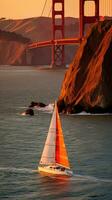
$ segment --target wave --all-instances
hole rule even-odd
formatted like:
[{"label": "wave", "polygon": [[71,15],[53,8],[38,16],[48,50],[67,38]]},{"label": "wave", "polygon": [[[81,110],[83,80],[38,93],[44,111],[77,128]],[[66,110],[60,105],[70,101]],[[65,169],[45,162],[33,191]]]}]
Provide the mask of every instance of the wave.
[{"label": "wave", "polygon": [[47,106],[43,107],[35,106],[35,109],[39,111],[41,111],[51,113],[53,112],[54,104],[52,103],[48,104]]},{"label": "wave", "polygon": [[83,116],[84,115],[97,116],[108,115],[112,115],[111,113],[93,113],[95,114],[91,113],[88,113],[84,111],[81,112],[76,114],[68,114],[71,115],[79,115]]},{"label": "wave", "polygon": [[[91,113],[88,113],[84,111],[83,111],[79,113],[69,114],[66,115],[70,116],[107,116],[112,115],[112,113],[93,113],[95,114]],[[55,103],[49,103],[47,106],[43,107],[38,106],[34,106],[34,110],[41,111],[47,113],[52,113],[53,112],[54,104]],[[23,109],[28,109],[28,107],[24,107],[26,106],[22,107],[19,107]],[[23,113],[20,114],[22,115],[26,115],[24,111]]]},{"label": "wave", "polygon": [[[44,107],[37,106],[33,106],[35,107],[30,109],[34,109],[36,111],[41,111],[47,113],[52,113],[53,112],[54,104],[51,103],[46,106]],[[19,113],[20,115],[24,116],[28,115],[26,113],[26,111],[22,111],[24,112]],[[19,108],[27,110],[29,108],[27,107],[19,107]],[[36,113],[35,112],[35,114],[36,114]]]},{"label": "wave", "polygon": [[[95,114],[84,112],[86,111],[81,111],[83,112],[71,114],[67,114],[69,117],[69,115],[72,116],[76,115],[77,117],[77,115],[84,116],[88,115],[91,116],[97,116],[108,115],[106,116],[111,115],[112,115],[112,113],[93,113]],[[53,112],[54,104],[52,103],[48,104],[47,106],[43,107],[35,106],[35,109],[39,111],[50,113],[52,113]]]}]

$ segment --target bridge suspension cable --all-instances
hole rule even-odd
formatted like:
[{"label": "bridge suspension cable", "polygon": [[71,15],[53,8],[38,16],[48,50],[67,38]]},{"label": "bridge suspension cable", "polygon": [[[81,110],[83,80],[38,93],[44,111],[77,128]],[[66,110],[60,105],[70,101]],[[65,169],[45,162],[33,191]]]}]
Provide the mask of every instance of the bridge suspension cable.
[{"label": "bridge suspension cable", "polygon": [[[42,17],[47,6],[46,7],[47,3],[47,0],[45,0],[41,14],[41,18]],[[52,6],[51,6],[48,13],[48,18],[50,15],[52,10]]]},{"label": "bridge suspension cable", "polygon": [[48,18],[50,16],[52,9],[52,8],[51,6],[48,14]]},{"label": "bridge suspension cable", "polygon": [[47,0],[45,0],[43,8],[41,13],[41,17],[42,17],[47,3]]}]

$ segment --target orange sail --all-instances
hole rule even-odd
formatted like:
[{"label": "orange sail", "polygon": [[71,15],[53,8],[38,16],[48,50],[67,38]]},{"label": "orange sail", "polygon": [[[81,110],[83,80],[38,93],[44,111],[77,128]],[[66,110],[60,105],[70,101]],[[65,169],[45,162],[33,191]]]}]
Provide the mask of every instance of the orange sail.
[{"label": "orange sail", "polygon": [[57,163],[67,168],[70,168],[70,165],[68,159],[66,148],[64,141],[64,139],[61,125],[60,118],[58,112],[57,105],[55,105],[56,107],[56,150],[55,159],[56,163]]}]

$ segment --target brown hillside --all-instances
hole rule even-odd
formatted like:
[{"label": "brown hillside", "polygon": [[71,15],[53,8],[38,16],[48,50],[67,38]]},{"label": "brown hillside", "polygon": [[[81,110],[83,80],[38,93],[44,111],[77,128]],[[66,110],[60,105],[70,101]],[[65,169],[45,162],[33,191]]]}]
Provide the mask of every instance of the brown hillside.
[{"label": "brown hillside", "polygon": [[[52,23],[51,18],[43,17],[38,17],[36,18],[22,19],[14,20],[8,19],[10,20],[2,19],[0,22],[0,29],[4,31],[14,32],[18,34],[20,34],[24,37],[30,38],[33,41],[39,41],[50,40],[52,37],[52,27],[51,29]],[[40,48],[38,49],[33,51],[33,55],[32,64],[51,64],[51,49],[49,48],[48,47],[46,52],[46,48]],[[71,37],[78,36],[78,20],[73,18],[68,18],[65,18],[65,37]],[[65,63],[69,63],[71,62],[75,52],[77,46],[71,45],[73,46],[66,46],[65,49]],[[57,19],[58,22],[56,23],[59,23],[59,19]],[[43,59],[43,55],[44,57],[46,59]]]},{"label": "brown hillside", "polygon": [[[39,40],[37,41],[50,40],[52,37],[52,22],[51,18],[43,17],[39,17],[35,18],[21,19],[13,20],[14,19],[5,20],[7,19],[0,21],[0,29],[5,31],[14,32],[18,33],[24,36],[25,37],[29,38],[33,41]],[[73,37],[77,35],[78,35],[78,19],[73,18],[69,17],[68,17],[66,18],[65,19],[65,37]],[[61,20],[57,19],[57,23],[59,23],[59,21]]]}]

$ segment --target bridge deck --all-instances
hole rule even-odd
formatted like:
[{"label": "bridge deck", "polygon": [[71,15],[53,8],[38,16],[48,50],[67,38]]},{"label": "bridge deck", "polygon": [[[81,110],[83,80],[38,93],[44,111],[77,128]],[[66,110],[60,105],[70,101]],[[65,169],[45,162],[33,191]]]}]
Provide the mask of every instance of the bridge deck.
[{"label": "bridge deck", "polygon": [[32,49],[36,48],[49,46],[56,45],[61,45],[74,44],[78,44],[82,41],[81,40],[80,38],[71,38],[69,39],[65,39],[51,40],[39,42],[34,42],[28,45],[28,49]]}]

